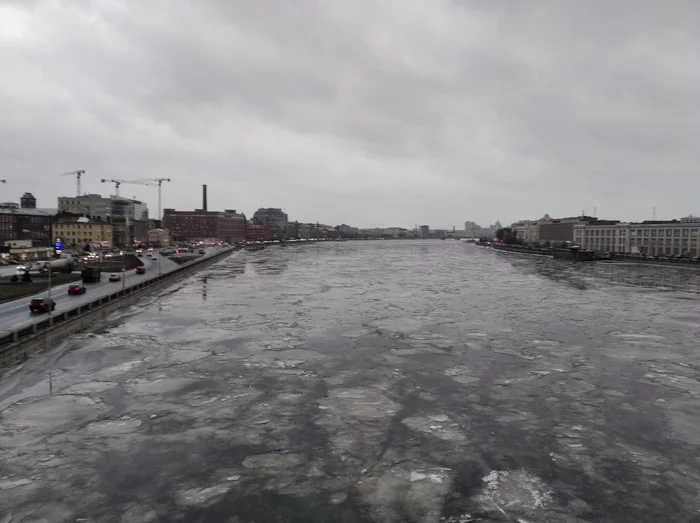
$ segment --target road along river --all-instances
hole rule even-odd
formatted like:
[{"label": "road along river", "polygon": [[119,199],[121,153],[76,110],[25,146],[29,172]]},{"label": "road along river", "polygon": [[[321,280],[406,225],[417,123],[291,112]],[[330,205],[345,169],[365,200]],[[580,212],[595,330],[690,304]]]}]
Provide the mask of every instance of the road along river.
[{"label": "road along river", "polygon": [[0,382],[0,521],[199,522],[619,522],[700,521],[700,487],[699,274],[689,270],[610,264],[583,265],[486,251],[453,241],[386,241],[333,243],[269,248],[259,252],[240,252],[111,319],[100,332],[81,335],[9,372]]}]

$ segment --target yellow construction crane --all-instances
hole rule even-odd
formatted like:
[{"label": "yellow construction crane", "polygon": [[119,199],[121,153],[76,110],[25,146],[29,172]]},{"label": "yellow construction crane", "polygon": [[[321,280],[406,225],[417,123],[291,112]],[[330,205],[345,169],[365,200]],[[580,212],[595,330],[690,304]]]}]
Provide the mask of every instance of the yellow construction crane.
[{"label": "yellow construction crane", "polygon": [[85,170],[77,170],[73,171],[60,174],[60,176],[74,175],[76,176],[76,180],[77,196],[81,196],[81,177],[85,172]]},{"label": "yellow construction crane", "polygon": [[119,188],[122,183],[131,184],[135,184],[148,186],[152,184],[137,180],[110,179],[101,179],[101,183],[115,183],[115,195],[119,197]]},{"label": "yellow construction crane", "polygon": [[162,206],[161,202],[162,202],[161,196],[162,190],[162,182],[166,181],[169,182],[172,180],[169,178],[155,178],[151,179],[137,180],[145,185],[153,185],[153,183],[147,183],[149,182],[153,182],[157,183],[158,187],[158,220],[162,219],[161,213],[162,211]]}]

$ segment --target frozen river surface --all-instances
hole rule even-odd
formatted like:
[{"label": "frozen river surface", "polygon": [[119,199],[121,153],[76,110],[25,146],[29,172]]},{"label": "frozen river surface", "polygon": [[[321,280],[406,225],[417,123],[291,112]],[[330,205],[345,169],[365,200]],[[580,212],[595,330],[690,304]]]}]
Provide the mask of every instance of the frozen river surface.
[{"label": "frozen river surface", "polygon": [[239,253],[116,317],[92,333],[75,336],[0,378],[0,522],[157,522],[298,523],[328,522],[449,523],[486,522],[700,522],[700,277],[694,270],[607,264],[581,265],[486,251],[454,241],[340,243],[271,248],[255,253]]}]

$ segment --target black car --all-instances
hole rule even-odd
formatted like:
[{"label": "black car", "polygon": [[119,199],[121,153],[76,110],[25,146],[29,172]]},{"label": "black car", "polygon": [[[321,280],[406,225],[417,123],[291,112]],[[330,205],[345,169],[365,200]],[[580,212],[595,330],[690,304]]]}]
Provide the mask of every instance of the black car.
[{"label": "black car", "polygon": [[82,285],[78,284],[72,284],[68,286],[68,295],[84,294],[86,291],[86,287]]},{"label": "black car", "polygon": [[35,298],[30,301],[29,306],[30,312],[33,313],[47,312],[55,310],[56,304],[54,300],[52,300],[41,298]]},{"label": "black car", "polygon": [[136,274],[145,274],[145,268],[144,266],[140,266],[136,268],[135,271]]}]

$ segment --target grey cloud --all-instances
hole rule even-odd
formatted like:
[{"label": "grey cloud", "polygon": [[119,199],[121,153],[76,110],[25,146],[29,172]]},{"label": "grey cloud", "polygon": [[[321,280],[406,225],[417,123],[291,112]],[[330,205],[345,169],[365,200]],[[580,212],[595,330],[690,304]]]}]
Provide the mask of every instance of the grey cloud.
[{"label": "grey cloud", "polygon": [[[120,0],[94,1],[7,2],[0,13],[0,66],[11,73],[0,88],[0,165],[15,198],[29,186],[44,201],[72,191],[72,186],[52,173],[85,167],[88,190],[107,192],[98,178],[169,176],[175,180],[165,191],[166,205],[186,208],[198,205],[198,184],[210,184],[210,205],[252,211],[259,206],[282,206],[294,217],[336,223],[451,226],[469,219],[483,222],[572,213],[597,205],[609,217],[645,219],[655,204],[666,217],[700,211],[692,194],[700,189],[700,177],[696,176],[700,76],[695,65],[700,57],[700,7],[692,2],[558,2],[344,1],[338,2],[257,0],[184,2]],[[155,191],[135,186],[133,192],[155,205]]]}]

